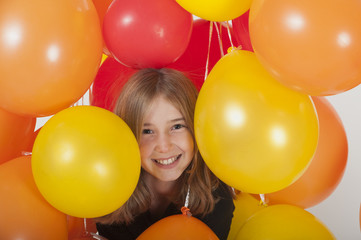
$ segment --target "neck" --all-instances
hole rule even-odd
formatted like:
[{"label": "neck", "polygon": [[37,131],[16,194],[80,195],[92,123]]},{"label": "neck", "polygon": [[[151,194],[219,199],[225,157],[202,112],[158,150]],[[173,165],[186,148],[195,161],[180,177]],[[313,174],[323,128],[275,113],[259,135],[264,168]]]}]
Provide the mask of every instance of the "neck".
[{"label": "neck", "polygon": [[148,187],[151,192],[152,197],[150,209],[149,209],[154,219],[160,219],[164,213],[170,203],[175,199],[179,192],[179,188],[180,182],[179,180],[165,182],[155,178],[151,175],[145,172],[144,180],[146,181]]},{"label": "neck", "polygon": [[148,187],[153,195],[157,196],[171,197],[178,193],[179,182],[178,180],[172,181],[162,181],[154,177],[148,173],[144,171],[144,179]]}]

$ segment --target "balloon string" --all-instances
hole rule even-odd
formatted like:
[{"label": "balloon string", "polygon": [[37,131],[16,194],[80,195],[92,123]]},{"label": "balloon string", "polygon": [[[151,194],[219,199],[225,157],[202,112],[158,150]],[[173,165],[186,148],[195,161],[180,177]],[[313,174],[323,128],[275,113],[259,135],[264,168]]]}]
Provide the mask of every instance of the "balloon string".
[{"label": "balloon string", "polygon": [[184,206],[187,208],[188,208],[189,204],[189,200],[190,190],[190,186],[188,186],[187,193]]},{"label": "balloon string", "polygon": [[229,23],[230,22],[226,21],[228,36],[231,44],[232,50],[234,48],[234,44],[233,44],[231,32],[230,28]]},{"label": "balloon string", "polygon": [[87,224],[86,219],[85,217],[83,221],[84,221],[84,230],[87,235],[88,233],[87,228]]},{"label": "balloon string", "polygon": [[260,204],[258,205],[267,206],[265,196],[264,194],[259,194],[260,196]]},{"label": "balloon string", "polygon": [[214,22],[210,21],[209,34],[209,39],[208,46],[207,57],[206,61],[205,72],[204,81],[205,81],[208,75],[209,62],[210,54],[211,43],[212,35],[213,27],[213,23]]},{"label": "balloon string", "polygon": [[[221,36],[221,32],[218,27],[218,25],[215,21],[214,26],[215,24],[215,28],[217,32],[217,36],[220,50],[221,55],[223,58],[224,54],[222,40]],[[222,31],[222,28],[221,29]]]}]

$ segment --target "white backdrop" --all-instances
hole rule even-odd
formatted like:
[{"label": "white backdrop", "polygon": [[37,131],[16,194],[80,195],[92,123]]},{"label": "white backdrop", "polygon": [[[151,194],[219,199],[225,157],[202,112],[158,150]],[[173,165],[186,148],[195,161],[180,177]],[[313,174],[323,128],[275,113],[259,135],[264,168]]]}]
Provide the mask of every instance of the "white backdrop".
[{"label": "white backdrop", "polygon": [[[361,239],[359,216],[359,212],[361,200],[361,86],[337,95],[326,97],[336,110],[342,121],[348,138],[349,150],[348,160],[344,175],[340,183],[333,193],[329,197],[319,204],[307,210],[313,214],[326,225],[338,240],[352,240]],[[51,117],[38,118],[36,129],[40,127]],[[80,105],[89,105],[88,92],[79,102]]]},{"label": "white backdrop", "polygon": [[347,165],[342,180],[332,195],[319,204],[307,210],[313,214],[325,224],[333,233],[338,240],[352,240],[361,239],[359,216],[359,212],[361,200],[361,85],[355,88],[340,94],[328,97],[327,98],[336,110],[342,121],[345,128],[349,146],[349,152]]}]

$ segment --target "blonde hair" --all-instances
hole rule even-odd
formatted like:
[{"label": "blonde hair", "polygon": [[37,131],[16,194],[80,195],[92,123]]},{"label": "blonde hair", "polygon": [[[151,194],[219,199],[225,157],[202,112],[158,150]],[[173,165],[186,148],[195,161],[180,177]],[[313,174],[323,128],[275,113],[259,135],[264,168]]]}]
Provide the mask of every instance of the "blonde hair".
[{"label": "blonde hair", "polygon": [[[142,128],[144,115],[153,99],[160,95],[164,96],[171,103],[178,109],[185,119],[186,124],[193,137],[194,142],[194,126],[193,122],[195,106],[198,92],[192,82],[181,72],[171,69],[143,69],[133,74],[125,85],[117,101],[114,109],[114,113],[121,117],[129,126],[138,140],[140,136]],[[187,194],[188,186],[190,186],[189,204],[189,208],[192,214],[204,216],[212,211],[217,200],[212,193],[219,186],[219,181],[207,167],[198,151],[198,147],[194,144],[194,156],[190,164],[179,179],[181,181],[179,194],[174,204],[180,209],[183,205]],[[148,210],[150,206],[150,193],[146,183],[143,179],[143,173],[141,172],[137,187],[131,196],[125,204],[113,213],[97,219],[97,221],[107,225],[115,222],[126,223],[130,223],[138,215]]]}]

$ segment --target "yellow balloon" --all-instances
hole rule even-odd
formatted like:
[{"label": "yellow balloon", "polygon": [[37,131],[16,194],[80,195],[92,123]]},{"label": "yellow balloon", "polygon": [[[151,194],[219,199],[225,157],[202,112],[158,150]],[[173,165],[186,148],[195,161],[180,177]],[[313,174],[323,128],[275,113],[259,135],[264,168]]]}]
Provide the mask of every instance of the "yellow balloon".
[{"label": "yellow balloon", "polygon": [[292,205],[274,205],[265,208],[255,213],[243,226],[240,230],[236,238],[238,240],[290,240],[288,239],[297,240],[330,240],[335,238],[331,232],[315,217],[310,213],[303,209]]},{"label": "yellow balloon", "polygon": [[176,0],[176,2],[189,12],[203,19],[211,21],[226,21],[234,19],[240,16],[244,13],[250,8],[252,0],[196,0],[198,1],[190,0]]},{"label": "yellow balloon", "polygon": [[237,194],[237,198],[234,201],[235,209],[233,213],[233,217],[229,234],[227,239],[230,240],[234,240],[236,237],[241,228],[254,213],[264,208],[265,206],[266,205],[262,205],[260,201],[253,197],[251,195],[246,193],[241,192]]},{"label": "yellow balloon", "polygon": [[261,66],[254,53],[247,51],[233,50],[222,58],[213,68],[200,91],[195,110],[195,135],[201,153],[208,167],[223,181],[234,188],[244,192],[262,194],[276,191],[286,187],[299,178],[309,164],[315,152],[318,140],[318,121],[314,107],[310,97],[304,94],[292,90],[282,85],[277,81]]},{"label": "yellow balloon", "polygon": [[140,172],[140,155],[137,142],[132,132],[122,119],[111,112],[104,109],[92,106],[79,106],[66,109],[55,114],[41,129],[35,141],[32,156],[32,167],[35,183],[46,200],[58,210],[72,216],[86,218],[99,217],[110,213],[117,209],[130,197],[136,186]]}]

